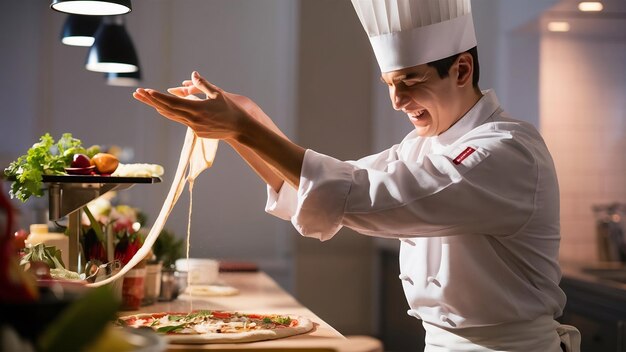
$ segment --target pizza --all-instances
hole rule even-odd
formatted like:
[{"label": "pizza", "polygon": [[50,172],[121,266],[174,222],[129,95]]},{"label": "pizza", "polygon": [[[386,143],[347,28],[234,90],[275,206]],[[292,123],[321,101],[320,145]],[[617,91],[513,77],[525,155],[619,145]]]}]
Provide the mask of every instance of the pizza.
[{"label": "pizza", "polygon": [[149,327],[167,339],[169,343],[191,344],[210,343],[229,343],[250,342],[275,339],[301,334],[310,331],[313,327],[312,321],[304,317],[285,315],[275,315],[247,314],[235,312],[200,310],[189,313],[183,313],[169,312],[140,314],[120,317],[117,321],[117,325],[139,328],[144,327]]}]

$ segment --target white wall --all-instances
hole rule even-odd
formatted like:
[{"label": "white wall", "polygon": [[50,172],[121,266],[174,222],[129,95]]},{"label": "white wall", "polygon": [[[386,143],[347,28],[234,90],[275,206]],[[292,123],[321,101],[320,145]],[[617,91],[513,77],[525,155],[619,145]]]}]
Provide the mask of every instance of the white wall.
[{"label": "white wall", "polygon": [[[371,153],[372,117],[370,107],[372,82],[368,73],[373,57],[367,38],[349,1],[325,0],[303,0],[300,7],[298,88],[297,127],[297,139],[303,146],[342,159],[355,159]],[[374,251],[371,238],[356,233],[348,229],[342,229],[332,240],[322,243],[316,240],[296,237],[296,294],[302,302],[344,334],[372,333],[375,326],[372,316],[374,312],[374,293],[377,288],[373,287]]]},{"label": "white wall", "polygon": [[[589,36],[563,33],[543,34],[541,44],[541,121],[542,131],[554,158],[560,183],[561,197],[561,220],[562,230],[561,261],[590,263],[598,259],[595,224],[596,220],[591,206],[616,202],[626,202],[626,159],[624,155],[626,151],[626,71],[623,66],[626,61],[626,38],[621,32],[621,38],[616,38],[608,31],[603,35]],[[617,29],[621,23],[614,23],[610,28]],[[626,24],[621,20],[622,31]]]}]

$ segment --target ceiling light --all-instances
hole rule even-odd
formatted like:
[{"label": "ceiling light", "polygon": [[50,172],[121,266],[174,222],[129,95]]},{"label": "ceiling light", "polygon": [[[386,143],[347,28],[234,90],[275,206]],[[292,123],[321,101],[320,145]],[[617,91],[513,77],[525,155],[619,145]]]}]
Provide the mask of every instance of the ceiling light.
[{"label": "ceiling light", "polygon": [[105,73],[106,83],[109,85],[114,86],[135,87],[139,86],[141,79],[141,71],[137,71],[128,73],[123,73],[109,72]]},{"label": "ceiling light", "polygon": [[552,32],[567,32],[570,30],[570,26],[568,22],[560,22],[554,21],[556,22],[549,22],[548,25],[548,30]]},{"label": "ceiling light", "polygon": [[580,11],[587,12],[598,12],[603,10],[603,4],[600,2],[581,2],[578,4],[578,8]]},{"label": "ceiling light", "polygon": [[63,44],[75,46],[91,46],[94,42],[94,36],[99,26],[101,20],[101,16],[90,16],[69,14],[65,22],[61,34],[61,40]]},{"label": "ceiling light", "polygon": [[86,65],[87,70],[98,72],[112,72],[123,73],[134,72],[140,69],[137,56],[132,41],[125,28],[122,18],[118,15],[113,17],[104,17],[95,35],[95,41],[88,53]]},{"label": "ceiling light", "polygon": [[119,15],[127,13],[132,10],[131,1],[129,0],[53,0],[51,4],[51,8],[58,11],[72,14],[91,15],[98,15],[102,16],[113,15]]}]

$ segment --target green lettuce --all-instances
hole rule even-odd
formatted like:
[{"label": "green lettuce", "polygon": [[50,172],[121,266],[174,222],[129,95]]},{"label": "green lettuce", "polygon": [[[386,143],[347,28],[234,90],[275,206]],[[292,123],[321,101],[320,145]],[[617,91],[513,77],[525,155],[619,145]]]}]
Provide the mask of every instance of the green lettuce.
[{"label": "green lettuce", "polygon": [[70,166],[73,158],[73,155],[79,153],[88,155],[94,152],[93,147],[88,150],[82,147],[80,140],[72,137],[71,133],[64,133],[57,143],[47,132],[27,152],[27,154],[21,156],[7,167],[4,172],[7,177],[13,181],[10,192],[11,198],[17,198],[24,202],[32,196],[40,197],[43,195],[42,182],[43,175],[61,175],[65,174],[65,168]]}]

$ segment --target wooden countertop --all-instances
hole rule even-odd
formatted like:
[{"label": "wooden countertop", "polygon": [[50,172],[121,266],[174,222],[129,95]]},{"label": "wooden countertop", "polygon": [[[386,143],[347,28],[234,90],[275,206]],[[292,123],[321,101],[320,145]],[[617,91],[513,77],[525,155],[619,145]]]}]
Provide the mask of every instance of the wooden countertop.
[{"label": "wooden countertop", "polygon": [[313,321],[314,327],[311,332],[282,339],[249,343],[227,344],[212,344],[192,345],[172,344],[168,345],[168,351],[182,351],[225,350],[290,351],[382,351],[382,347],[377,340],[367,337],[345,337],[297,301],[266,274],[262,272],[220,273],[219,281],[225,285],[231,286],[239,290],[239,294],[232,296],[196,297],[190,299],[186,296],[182,296],[172,302],[159,302],[153,305],[143,307],[137,311],[130,311],[120,312],[120,316],[140,313],[169,311],[178,312],[186,312],[199,309],[233,311],[249,313],[286,314],[307,317]]}]

